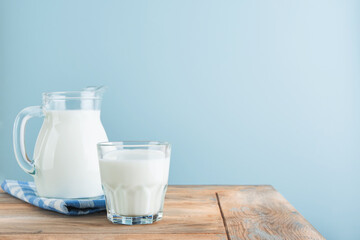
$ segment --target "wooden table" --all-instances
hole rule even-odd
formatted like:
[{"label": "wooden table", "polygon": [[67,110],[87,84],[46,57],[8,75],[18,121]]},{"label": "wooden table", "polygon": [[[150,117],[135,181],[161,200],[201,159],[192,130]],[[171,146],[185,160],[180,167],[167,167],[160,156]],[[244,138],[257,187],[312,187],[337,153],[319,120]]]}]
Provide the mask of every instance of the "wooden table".
[{"label": "wooden table", "polygon": [[67,216],[38,208],[14,198],[4,192],[0,192],[0,239],[111,239],[176,239],[187,240],[191,239],[228,240],[260,239],[279,240],[302,239],[324,239],[318,231],[280,194],[271,186],[266,185],[262,186],[170,186],[167,192],[164,211],[164,219],[152,225],[145,225],[129,226],[112,224],[107,220],[105,211],[100,213],[83,216]]}]

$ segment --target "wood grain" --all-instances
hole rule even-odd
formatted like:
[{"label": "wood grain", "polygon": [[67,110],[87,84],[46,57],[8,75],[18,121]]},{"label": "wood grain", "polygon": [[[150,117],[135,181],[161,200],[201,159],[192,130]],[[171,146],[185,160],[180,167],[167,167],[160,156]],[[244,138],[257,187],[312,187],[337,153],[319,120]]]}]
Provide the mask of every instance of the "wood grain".
[{"label": "wood grain", "polygon": [[113,224],[108,221],[104,212],[83,216],[67,216],[38,208],[14,198],[0,190],[0,239],[116,239],[182,239],[186,240],[195,239],[225,240],[236,239],[269,239],[273,240],[288,239],[324,239],[280,194],[270,186],[198,186],[170,186],[166,196],[163,220],[151,225],[131,226]]},{"label": "wood grain", "polygon": [[239,189],[234,191],[221,191],[217,193],[225,225],[226,225],[228,238],[232,240],[259,239],[284,240],[301,239],[324,239],[308,221],[279,193],[272,186],[254,186],[243,189]]},{"label": "wood grain", "polygon": [[[188,191],[176,191],[174,192],[170,189],[166,196],[163,220],[151,225],[141,225],[136,226],[116,225],[112,224],[107,220],[105,211],[100,213],[82,216],[67,216],[57,213],[41,209],[17,200],[18,204],[12,203],[13,198],[7,194],[0,206],[0,233],[42,233],[46,234],[59,233],[97,233],[101,232],[108,233],[117,233],[128,234],[140,232],[146,234],[150,234],[161,233],[166,234],[177,233],[205,233],[224,234],[225,232],[214,194],[210,192],[201,194],[189,194]],[[21,221],[21,229],[17,226]]]},{"label": "wood grain", "polygon": [[21,234],[23,235],[15,234],[10,235],[0,235],[0,240],[12,240],[16,239],[29,240],[36,240],[40,239],[53,240],[73,240],[80,239],[95,240],[99,239],[106,240],[113,240],[117,239],[126,240],[167,240],[171,239],[178,240],[226,240],[226,236],[219,234],[152,234],[144,236],[144,234],[30,234]]}]

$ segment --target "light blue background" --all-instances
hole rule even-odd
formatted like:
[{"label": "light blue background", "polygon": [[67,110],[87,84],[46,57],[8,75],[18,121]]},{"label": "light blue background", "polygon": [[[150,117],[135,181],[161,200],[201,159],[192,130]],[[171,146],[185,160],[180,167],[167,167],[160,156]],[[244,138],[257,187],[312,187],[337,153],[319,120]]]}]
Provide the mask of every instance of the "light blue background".
[{"label": "light blue background", "polygon": [[[7,178],[31,180],[17,165],[12,150],[12,124],[17,113],[24,107],[41,104],[41,93],[45,91],[78,90],[89,85],[105,85],[109,87],[104,97],[102,112],[103,123],[111,140],[138,140],[143,139],[166,140],[173,144],[170,184],[273,184],[327,239],[360,239],[359,207],[360,157],[360,1],[313,0],[301,1],[220,0],[118,1],[10,1],[0,0],[0,180]],[[41,121],[31,120],[27,133],[28,147],[31,152]]]}]

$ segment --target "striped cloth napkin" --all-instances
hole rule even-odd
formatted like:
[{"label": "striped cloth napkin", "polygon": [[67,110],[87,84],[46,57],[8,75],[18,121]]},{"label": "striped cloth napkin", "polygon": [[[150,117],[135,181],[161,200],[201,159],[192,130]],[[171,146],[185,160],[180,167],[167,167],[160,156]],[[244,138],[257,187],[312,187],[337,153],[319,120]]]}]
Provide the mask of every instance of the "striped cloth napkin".
[{"label": "striped cloth napkin", "polygon": [[105,210],[106,208],[104,196],[96,198],[86,199],[61,199],[40,197],[36,195],[36,188],[34,182],[28,182],[12,180],[5,180],[1,185],[1,187],[4,191],[13,196],[24,201],[33,205],[44,209],[53,211],[67,215],[83,215],[97,212]]}]

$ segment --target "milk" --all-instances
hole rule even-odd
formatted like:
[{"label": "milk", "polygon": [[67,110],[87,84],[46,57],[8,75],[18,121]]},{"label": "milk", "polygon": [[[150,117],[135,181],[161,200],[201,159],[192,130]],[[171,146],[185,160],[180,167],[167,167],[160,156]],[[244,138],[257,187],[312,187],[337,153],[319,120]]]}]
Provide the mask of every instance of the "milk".
[{"label": "milk", "polygon": [[44,121],[36,142],[34,153],[34,159],[36,168],[34,178],[38,193],[41,196],[49,197],[74,198],[95,197],[103,194],[101,184],[96,146],[98,142],[108,141],[107,136],[100,120],[100,111],[96,110],[69,110],[57,111],[46,111]]},{"label": "milk", "polygon": [[107,201],[107,208],[112,214],[116,214],[124,216],[141,216],[157,214],[162,209],[164,196],[166,191],[168,179],[170,159],[165,157],[164,152],[153,150],[115,150],[108,153],[99,161],[101,177],[103,188]]}]

